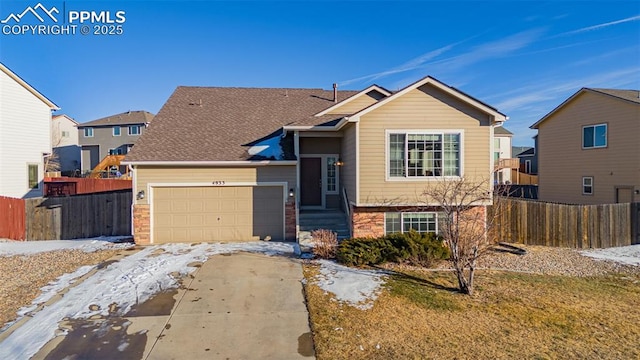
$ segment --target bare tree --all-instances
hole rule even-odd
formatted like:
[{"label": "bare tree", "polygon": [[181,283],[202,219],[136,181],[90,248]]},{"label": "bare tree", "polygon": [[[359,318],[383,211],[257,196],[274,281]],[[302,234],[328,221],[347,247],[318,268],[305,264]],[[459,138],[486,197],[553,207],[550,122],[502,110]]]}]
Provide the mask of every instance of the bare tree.
[{"label": "bare tree", "polygon": [[[465,177],[457,179],[444,179],[434,183],[425,190],[424,195],[429,203],[439,206],[443,216],[439,223],[439,232],[443,237],[451,252],[451,262],[456,274],[460,291],[466,294],[473,295],[474,287],[474,275],[478,258],[492,246],[492,239],[487,235],[493,223],[489,217],[486,205],[491,204],[492,198],[490,182],[486,180],[476,181]],[[495,216],[498,212],[493,209],[491,217]]]},{"label": "bare tree", "polygon": [[44,169],[45,173],[48,172],[54,172],[59,171],[61,167],[61,163],[59,154],[55,150],[56,147],[60,146],[63,140],[59,128],[59,124],[55,124],[56,128],[53,132],[52,139],[52,152],[44,157]]}]

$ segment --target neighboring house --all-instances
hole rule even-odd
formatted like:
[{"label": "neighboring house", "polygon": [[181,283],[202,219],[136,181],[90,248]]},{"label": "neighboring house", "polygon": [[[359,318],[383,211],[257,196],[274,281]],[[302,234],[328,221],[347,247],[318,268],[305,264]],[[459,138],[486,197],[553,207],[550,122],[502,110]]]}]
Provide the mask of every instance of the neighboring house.
[{"label": "neighboring house", "polygon": [[494,176],[494,182],[497,184],[507,184],[512,182],[511,175],[511,169],[515,166],[517,166],[517,161],[513,161],[512,156],[512,139],[513,133],[501,126],[494,128],[494,139],[493,150],[494,162],[496,170]]},{"label": "neighboring house", "polygon": [[386,233],[415,229],[422,232],[437,231],[439,210],[421,195],[426,188],[449,178],[481,179],[486,181],[487,192],[491,191],[491,176],[493,172],[492,143],[494,127],[506,120],[506,116],[489,106],[431,77],[427,77],[394,93],[375,85],[359,91],[308,89],[178,87],[160,111],[149,128],[124,161],[133,167],[134,187],[134,234],[137,243],[217,241],[238,241],[262,239],[295,240],[298,235],[300,213],[315,215],[332,209],[348,221],[352,236],[380,236]]},{"label": "neighboring house", "polygon": [[[92,170],[103,159],[108,155],[126,155],[144,132],[154,115],[146,111],[129,111],[123,113],[87,122],[78,124],[78,130],[79,144],[81,147],[81,172],[85,173]],[[125,172],[121,168],[120,171]]]},{"label": "neighboring house", "polygon": [[520,170],[524,173],[532,175],[537,175],[538,171],[538,154],[536,149],[538,148],[538,134],[533,137],[534,141],[534,147],[525,150],[516,155],[520,162]]},{"label": "neighboring house", "polygon": [[42,192],[44,173],[44,159],[51,154],[51,133],[52,111],[60,108],[0,62],[0,195],[18,198],[35,197],[42,196]]},{"label": "neighboring house", "polygon": [[583,88],[530,127],[538,130],[538,143],[536,147],[539,160],[538,168],[539,184],[539,199],[544,201],[579,204],[627,203],[640,201],[640,142],[637,138],[640,134],[640,92],[635,90],[601,89]]},{"label": "neighboring house", "polygon": [[55,160],[59,165],[59,170],[63,176],[70,176],[80,169],[81,161],[81,153],[78,141],[78,132],[77,127],[78,123],[67,115],[56,115],[52,117],[51,137],[52,145],[55,156]]}]

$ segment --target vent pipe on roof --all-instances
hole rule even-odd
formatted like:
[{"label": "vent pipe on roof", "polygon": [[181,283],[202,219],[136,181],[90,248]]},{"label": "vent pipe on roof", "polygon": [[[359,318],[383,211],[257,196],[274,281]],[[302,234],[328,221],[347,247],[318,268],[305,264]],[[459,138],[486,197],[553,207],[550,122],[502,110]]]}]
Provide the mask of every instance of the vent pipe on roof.
[{"label": "vent pipe on roof", "polygon": [[337,94],[337,90],[338,86],[337,83],[333,83],[333,99],[334,103],[337,103],[338,101]]}]

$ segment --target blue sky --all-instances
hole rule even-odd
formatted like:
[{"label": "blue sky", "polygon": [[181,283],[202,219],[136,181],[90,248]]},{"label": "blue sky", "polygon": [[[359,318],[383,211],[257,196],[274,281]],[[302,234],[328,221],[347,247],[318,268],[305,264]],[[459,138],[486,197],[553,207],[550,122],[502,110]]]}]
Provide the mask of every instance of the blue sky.
[{"label": "blue sky", "polygon": [[[640,1],[549,1],[470,1],[353,2],[187,1],[40,1],[47,8],[55,7],[62,11],[94,11],[125,12],[122,35],[0,35],[0,61],[61,107],[61,111],[82,122],[129,110],[146,110],[156,113],[178,85],[214,86],[330,88],[335,81],[343,89],[362,89],[374,82],[395,91],[428,74],[498,108],[511,118],[505,126],[515,133],[514,145],[531,145],[535,132],[528,127],[582,87],[640,89]],[[36,5],[38,1],[1,1],[0,19]],[[22,23],[37,21],[27,15]]]}]

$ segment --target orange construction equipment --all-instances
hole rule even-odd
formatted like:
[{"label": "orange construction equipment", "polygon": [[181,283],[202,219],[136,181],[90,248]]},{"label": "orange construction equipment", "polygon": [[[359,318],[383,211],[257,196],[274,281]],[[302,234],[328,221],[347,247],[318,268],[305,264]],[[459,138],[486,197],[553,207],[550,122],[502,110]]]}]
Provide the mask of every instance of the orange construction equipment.
[{"label": "orange construction equipment", "polygon": [[[119,173],[120,165],[121,161],[123,161],[126,155],[106,155],[101,161],[91,172],[89,176],[91,178],[95,178],[110,177],[112,167],[117,167]],[[128,176],[128,167],[126,168],[124,176]],[[103,174],[107,174],[107,176],[103,176]]]}]

